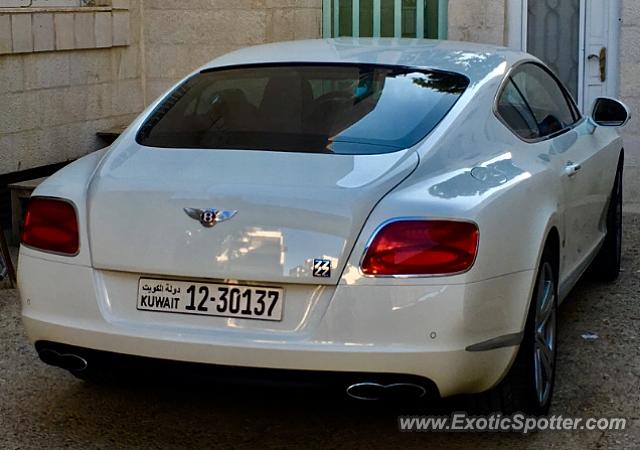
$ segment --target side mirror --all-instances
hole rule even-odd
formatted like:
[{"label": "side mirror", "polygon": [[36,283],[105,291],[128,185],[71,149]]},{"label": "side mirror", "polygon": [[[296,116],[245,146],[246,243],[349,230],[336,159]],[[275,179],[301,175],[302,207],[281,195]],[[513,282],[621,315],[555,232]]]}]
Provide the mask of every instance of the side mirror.
[{"label": "side mirror", "polygon": [[597,125],[607,127],[621,127],[627,124],[631,117],[629,109],[621,102],[615,99],[606,97],[600,97],[595,101],[592,114],[592,119]]}]

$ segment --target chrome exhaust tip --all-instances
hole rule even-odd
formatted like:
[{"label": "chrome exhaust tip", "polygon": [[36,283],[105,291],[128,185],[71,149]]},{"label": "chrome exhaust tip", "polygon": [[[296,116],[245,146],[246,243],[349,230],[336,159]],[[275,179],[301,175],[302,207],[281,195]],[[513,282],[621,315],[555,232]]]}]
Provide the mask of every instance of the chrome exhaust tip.
[{"label": "chrome exhaust tip", "polygon": [[346,392],[348,396],[354,399],[368,401],[391,400],[411,400],[423,398],[426,394],[427,390],[422,386],[412,383],[394,383],[385,385],[373,382],[364,382],[351,385],[347,387]]},{"label": "chrome exhaust tip", "polygon": [[63,354],[51,349],[41,349],[38,353],[41,360],[47,364],[58,367],[75,372],[80,372],[86,370],[88,366],[88,363],[86,359],[76,354]]}]

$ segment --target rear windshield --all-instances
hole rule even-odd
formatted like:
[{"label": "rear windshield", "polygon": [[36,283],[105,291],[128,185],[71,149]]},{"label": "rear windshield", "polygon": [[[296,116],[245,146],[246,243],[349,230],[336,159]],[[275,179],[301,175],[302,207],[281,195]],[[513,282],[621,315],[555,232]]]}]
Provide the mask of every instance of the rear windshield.
[{"label": "rear windshield", "polygon": [[469,80],[461,74],[397,67],[362,65],[282,65],[278,66],[249,66],[205,71],[190,78],[166,98],[140,129],[137,138],[139,144],[152,147],[173,148],[235,149],[316,153],[367,154],[387,153],[411,147],[432,131],[457,101],[469,84]]}]

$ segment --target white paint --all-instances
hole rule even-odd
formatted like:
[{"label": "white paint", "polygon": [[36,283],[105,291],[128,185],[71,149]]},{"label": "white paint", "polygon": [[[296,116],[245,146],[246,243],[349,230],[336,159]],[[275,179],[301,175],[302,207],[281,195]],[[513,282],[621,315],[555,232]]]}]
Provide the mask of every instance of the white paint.
[{"label": "white paint", "polygon": [[360,4],[359,0],[352,0],[352,37],[359,37],[360,31]]},{"label": "white paint", "polygon": [[380,37],[381,33],[381,0],[373,0],[373,37]]},{"label": "white paint", "polygon": [[[600,0],[586,0],[584,36],[584,68],[583,72],[584,82],[582,92],[582,104],[586,112],[590,111],[595,100],[601,96],[617,97],[619,93],[619,37],[621,22],[621,11],[619,1],[613,0],[608,1]],[[607,56],[606,75],[606,81],[602,81],[600,76],[599,61],[600,52],[602,48],[606,49]]]},{"label": "white paint", "polygon": [[507,16],[507,40],[506,45],[511,48],[523,51],[526,51],[527,33],[527,23],[526,0],[506,0]]},{"label": "white paint", "polygon": [[417,0],[416,5],[416,38],[424,38],[425,31],[424,28],[424,0]]},{"label": "white paint", "polygon": [[398,38],[402,36],[402,0],[394,0],[394,37]]},{"label": "white paint", "polygon": [[331,17],[331,4],[332,4],[331,0],[323,0],[322,13],[323,11],[322,28],[322,36],[325,38],[332,38]]}]

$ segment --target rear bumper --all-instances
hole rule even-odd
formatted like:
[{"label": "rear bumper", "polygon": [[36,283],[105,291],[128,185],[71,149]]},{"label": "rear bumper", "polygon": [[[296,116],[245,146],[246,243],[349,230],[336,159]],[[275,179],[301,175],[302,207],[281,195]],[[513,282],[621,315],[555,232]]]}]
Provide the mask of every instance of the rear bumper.
[{"label": "rear bumper", "polygon": [[[242,387],[258,387],[320,389],[337,393],[348,394],[356,397],[360,384],[375,385],[380,389],[370,389],[371,396],[365,399],[385,399],[412,398],[435,399],[439,398],[438,389],[432,381],[422,377],[409,375],[359,372],[295,370],[239,367],[176,361],[115,353],[39,340],[34,344],[42,361],[50,365],[71,370],[81,378],[97,379],[107,381],[139,381],[147,385],[151,383],[169,384],[175,386],[175,381],[183,381],[191,386],[195,381],[200,385],[207,385],[213,388],[236,385]],[[407,385],[415,388],[407,390]]]},{"label": "rear bumper", "polygon": [[382,374],[413,376],[434,381],[440,396],[482,392],[492,387],[504,376],[517,352],[517,345],[478,352],[467,351],[468,346],[521,332],[530,294],[533,273],[524,272],[470,285],[446,286],[412,286],[405,289],[398,286],[340,286],[334,291],[326,309],[300,332],[258,332],[234,327],[208,329],[148,324],[134,315],[127,318],[110,316],[96,271],[90,268],[50,262],[24,255],[20,259],[19,281],[23,304],[23,319],[28,335],[33,342],[46,341],[100,351],[165,360],[227,366],[301,371]]},{"label": "rear bumper", "polygon": [[[316,346],[278,348],[267,346],[254,348],[191,342],[168,342],[152,338],[144,338],[69,328],[25,318],[24,322],[31,338],[39,342],[46,336],[47,340],[57,343],[72,343],[83,348],[113,353],[180,362],[189,362],[232,367],[258,368],[318,372],[348,372],[361,374],[360,382],[386,374],[395,374],[402,378],[413,376],[434,381],[440,396],[444,397],[458,394],[481,392],[490,388],[501,379],[505,371],[509,366],[517,348],[510,347],[484,352],[472,353],[462,350],[438,353],[419,351],[395,352],[389,349],[374,348],[366,352],[350,352],[338,347],[320,349]],[[370,378],[363,374],[371,374]]]}]

